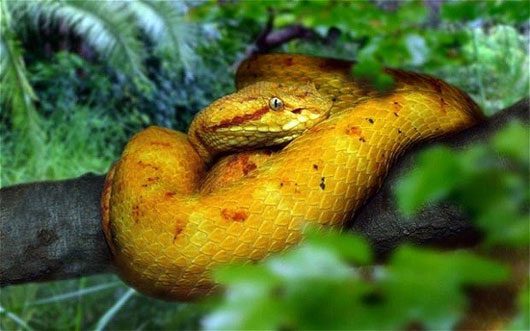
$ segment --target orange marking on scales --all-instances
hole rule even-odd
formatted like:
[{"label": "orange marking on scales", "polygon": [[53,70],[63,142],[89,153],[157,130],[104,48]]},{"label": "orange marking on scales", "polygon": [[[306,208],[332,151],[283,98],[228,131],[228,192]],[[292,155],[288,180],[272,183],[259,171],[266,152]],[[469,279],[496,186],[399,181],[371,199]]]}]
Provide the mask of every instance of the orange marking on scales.
[{"label": "orange marking on scales", "polygon": [[[212,153],[214,150],[204,139],[200,134],[195,134],[194,136],[206,150],[208,153]],[[206,132],[209,128],[202,126],[202,130]]]},{"label": "orange marking on scales", "polygon": [[362,130],[357,126],[356,126],[350,125],[352,126],[348,126],[345,131],[347,133],[345,134],[352,135],[361,136]]},{"label": "orange marking on scales", "polygon": [[394,111],[393,114],[397,117],[399,117],[398,113],[399,113],[402,108],[402,106],[398,101],[394,101],[393,104]]},{"label": "orange marking on scales", "polygon": [[185,222],[176,221],[178,222],[176,223],[175,227],[173,239],[173,243],[175,243],[175,242],[178,237],[184,230],[185,226]]},{"label": "orange marking on scales", "polygon": [[152,165],[154,164],[144,162],[140,160],[140,161],[137,162],[138,165],[144,168],[149,167],[154,169],[155,170],[159,170],[159,167]]},{"label": "orange marking on scales", "polygon": [[158,176],[154,176],[156,177],[148,177],[147,179],[147,183],[142,184],[142,187],[147,187],[153,184],[161,178]]},{"label": "orange marking on scales", "polygon": [[135,204],[132,209],[132,217],[134,221],[136,224],[139,223],[139,219],[142,215],[142,213],[140,211],[139,204]]},{"label": "orange marking on scales", "polygon": [[257,165],[253,162],[248,162],[244,164],[243,169],[243,174],[246,176],[252,171],[256,169],[257,169]]},{"label": "orange marking on scales", "polygon": [[259,119],[269,111],[269,107],[267,106],[266,106],[252,113],[241,115],[235,116],[235,117],[231,119],[223,120],[219,124],[206,128],[209,130],[214,130],[220,128],[224,128],[241,124],[251,120],[257,120]]},{"label": "orange marking on scales", "polygon": [[250,161],[249,156],[247,155],[237,155],[237,156],[230,160],[227,165],[228,167],[236,169],[241,169],[241,172],[246,176],[251,172],[256,169],[257,169],[257,165],[254,162]]},{"label": "orange marking on scales", "polygon": [[235,210],[224,208],[221,212],[222,217],[226,220],[229,220],[237,222],[241,222],[245,221],[248,217],[248,213],[242,210]]},{"label": "orange marking on scales", "polygon": [[346,128],[345,133],[348,135],[354,136],[358,136],[359,141],[364,142],[366,141],[363,135],[362,136],[362,131],[360,127],[351,125],[350,125]]}]

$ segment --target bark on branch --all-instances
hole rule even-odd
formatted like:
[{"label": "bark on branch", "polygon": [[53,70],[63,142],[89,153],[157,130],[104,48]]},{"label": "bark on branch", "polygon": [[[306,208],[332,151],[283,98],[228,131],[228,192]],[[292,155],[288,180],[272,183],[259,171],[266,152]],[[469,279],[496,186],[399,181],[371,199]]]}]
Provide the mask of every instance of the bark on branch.
[{"label": "bark on branch", "polygon": [[300,24],[294,24],[288,25],[274,31],[274,24],[275,14],[274,10],[269,9],[267,22],[255,40],[247,49],[243,57],[243,58],[247,58],[257,54],[266,53],[284,44],[296,39],[302,39],[316,41],[328,45],[332,44],[339,38],[341,31],[334,27],[329,28],[326,35],[324,36],[312,29]]},{"label": "bark on branch", "polygon": [[[32,183],[3,188],[0,192],[0,286],[27,282],[56,280],[112,271],[107,248],[100,226],[99,200],[103,184],[103,176],[89,174],[78,178],[64,181]],[[440,244],[453,247],[474,244],[478,237],[467,220],[455,208],[446,205],[430,206],[412,220],[405,221],[396,209],[393,201],[391,188],[397,179],[413,166],[414,155],[425,147],[419,147],[406,155],[392,170],[384,186],[367,204],[358,214],[352,222],[352,230],[362,233],[372,241],[376,250],[381,256],[403,241],[411,241],[419,243]],[[475,142],[485,141],[507,122],[517,118],[529,123],[529,100],[524,100],[506,109],[480,126],[447,139],[442,143],[464,149]]]}]

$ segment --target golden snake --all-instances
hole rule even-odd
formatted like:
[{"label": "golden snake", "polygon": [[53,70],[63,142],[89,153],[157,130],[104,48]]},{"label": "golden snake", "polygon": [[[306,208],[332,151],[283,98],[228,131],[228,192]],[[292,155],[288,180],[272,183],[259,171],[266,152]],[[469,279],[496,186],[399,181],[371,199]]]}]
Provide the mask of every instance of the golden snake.
[{"label": "golden snake", "polygon": [[[392,162],[412,144],[456,132],[472,126],[482,119],[480,109],[467,95],[451,85],[430,76],[391,69],[385,71],[395,79],[395,87],[391,92],[381,93],[351,76],[352,62],[299,55],[271,54],[254,57],[243,62],[238,69],[236,80],[238,91],[216,101],[199,113],[191,125],[188,135],[160,127],[151,127],[135,135],[126,146],[121,158],[108,174],[102,200],[103,229],[115,263],[123,280],[144,293],[167,299],[187,299],[210,293],[216,288],[209,275],[213,267],[229,262],[255,261],[300,242],[304,225],[341,226],[380,185]],[[240,151],[278,145],[283,148],[274,152],[264,150]],[[225,155],[208,170],[209,163],[220,155]]]}]

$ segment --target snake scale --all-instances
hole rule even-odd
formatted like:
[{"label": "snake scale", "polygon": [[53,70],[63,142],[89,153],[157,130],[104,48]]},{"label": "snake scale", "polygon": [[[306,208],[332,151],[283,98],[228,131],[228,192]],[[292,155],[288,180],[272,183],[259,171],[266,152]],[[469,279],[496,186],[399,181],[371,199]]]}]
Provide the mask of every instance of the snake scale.
[{"label": "snake scale", "polygon": [[161,298],[187,300],[211,293],[219,287],[212,282],[210,272],[214,266],[231,262],[255,261],[300,242],[304,225],[337,226],[344,224],[380,185],[393,161],[413,144],[464,130],[483,120],[481,110],[464,92],[434,77],[393,69],[385,69],[395,82],[393,90],[383,94],[351,76],[353,62],[340,60],[288,54],[266,54],[247,59],[239,66],[236,76],[237,91],[214,102],[197,115],[186,134],[159,127],[150,127],[135,135],[128,143],[121,157],[108,174],[102,198],[103,229],[120,276],[129,284],[144,293]]}]

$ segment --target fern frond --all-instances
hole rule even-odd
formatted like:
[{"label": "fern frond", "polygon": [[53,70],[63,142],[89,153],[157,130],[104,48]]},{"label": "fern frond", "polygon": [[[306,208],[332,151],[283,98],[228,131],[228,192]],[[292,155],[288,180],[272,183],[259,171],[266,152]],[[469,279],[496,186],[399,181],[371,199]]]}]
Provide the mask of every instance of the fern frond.
[{"label": "fern frond", "polygon": [[176,7],[173,3],[165,1],[145,0],[127,1],[128,8],[135,16],[140,27],[149,37],[155,44],[156,50],[164,52],[172,57],[173,60],[181,62],[188,76],[193,76],[194,69],[198,64],[199,58],[193,50],[197,39],[198,31],[196,27],[185,20],[184,13]]},{"label": "fern frond", "polygon": [[44,134],[39,123],[40,119],[35,109],[34,104],[36,97],[35,93],[28,80],[24,61],[19,43],[13,31],[10,13],[6,4],[4,1],[0,1],[1,22],[0,45],[0,90],[3,102],[11,112],[11,121],[14,128],[19,131],[21,138],[28,140],[28,147],[30,147],[30,154],[37,156],[42,150],[42,145],[44,141]]},{"label": "fern frond", "polygon": [[[9,13],[10,17],[14,17],[15,23],[13,23],[11,27],[15,34],[24,34],[27,30],[32,29],[38,29],[40,24],[46,24],[50,22],[39,22],[38,18],[40,17],[40,9],[44,2],[50,2],[53,0],[37,0],[35,1],[5,1],[7,12]],[[23,37],[19,38],[23,40]]]},{"label": "fern frond", "polygon": [[73,0],[58,0],[52,1],[40,0],[38,10],[33,11],[34,15],[38,15],[45,18],[45,21],[59,21],[69,26],[84,40],[90,45],[113,67],[146,80],[143,70],[142,62],[144,57],[143,46],[140,41],[137,27],[134,23],[135,17],[126,9],[126,2],[106,0],[95,1],[85,0],[81,1]]}]

